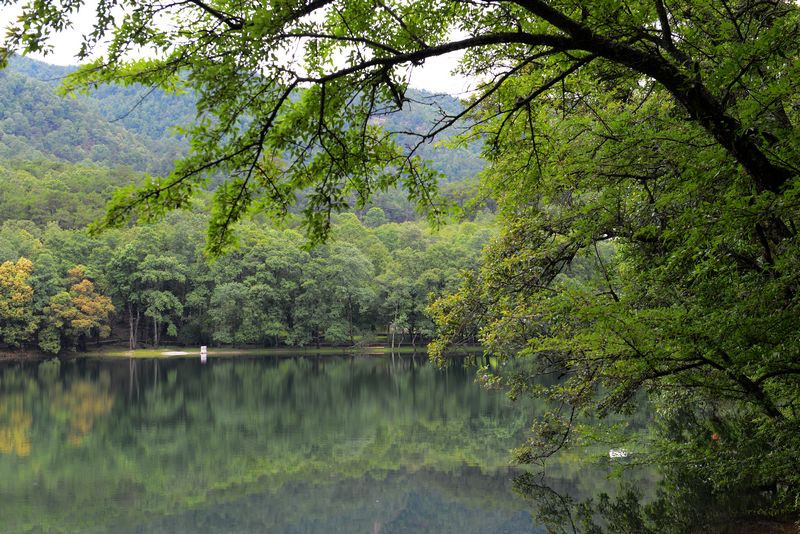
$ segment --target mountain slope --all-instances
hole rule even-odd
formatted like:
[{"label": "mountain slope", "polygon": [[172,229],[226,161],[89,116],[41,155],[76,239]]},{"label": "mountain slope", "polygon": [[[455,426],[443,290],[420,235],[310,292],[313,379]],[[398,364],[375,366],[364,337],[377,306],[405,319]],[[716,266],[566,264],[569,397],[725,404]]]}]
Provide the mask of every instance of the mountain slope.
[{"label": "mountain slope", "polygon": [[127,165],[142,171],[153,172],[164,172],[182,149],[176,142],[171,146],[144,138],[121,125],[111,122],[98,111],[91,101],[84,99],[63,98],[54,94],[54,83],[41,81],[10,69],[0,71],[0,159],[54,159],[75,163],[92,163],[107,166]]},{"label": "mountain slope", "polygon": [[[172,126],[190,124],[194,117],[194,100],[191,94],[173,95],[143,87],[102,86],[88,95],[79,95],[75,98],[62,98],[54,94],[61,79],[75,68],[51,65],[25,58],[14,58],[9,67],[0,73],[0,143],[0,157],[52,157],[72,162],[92,162],[107,165],[130,165],[137,169],[156,172],[168,170],[170,161],[186,151],[185,141],[172,135]],[[410,89],[406,92],[409,100],[401,111],[380,118],[386,130],[425,133],[437,118],[439,108],[453,114],[463,108],[454,97]],[[420,147],[420,155],[431,162],[431,166],[445,175],[445,181],[455,181],[474,177],[484,166],[477,144],[457,149],[443,147],[436,143],[428,143]],[[401,138],[400,142],[412,142],[409,138]]]}]

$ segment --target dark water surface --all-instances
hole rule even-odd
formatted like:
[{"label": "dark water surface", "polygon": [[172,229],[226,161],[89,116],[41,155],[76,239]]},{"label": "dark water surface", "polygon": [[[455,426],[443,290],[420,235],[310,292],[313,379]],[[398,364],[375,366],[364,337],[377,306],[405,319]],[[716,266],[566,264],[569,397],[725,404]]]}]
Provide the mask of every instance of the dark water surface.
[{"label": "dark water surface", "polygon": [[442,372],[418,358],[268,357],[259,358],[213,359],[203,366],[198,360],[114,360],[82,359],[65,363],[0,365],[0,532],[376,532],[541,532],[531,515],[531,504],[513,491],[509,449],[520,444],[536,410],[507,400],[503,394],[485,391],[474,383],[474,370],[458,364]]}]

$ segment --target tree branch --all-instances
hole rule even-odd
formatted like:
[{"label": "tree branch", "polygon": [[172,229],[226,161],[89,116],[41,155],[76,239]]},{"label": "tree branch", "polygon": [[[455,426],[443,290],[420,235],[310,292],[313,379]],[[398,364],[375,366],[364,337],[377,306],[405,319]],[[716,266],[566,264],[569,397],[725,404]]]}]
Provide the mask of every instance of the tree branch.
[{"label": "tree branch", "polygon": [[779,192],[787,181],[795,175],[791,170],[771,162],[755,141],[757,137],[744,131],[740,122],[726,113],[724,107],[699,80],[686,74],[662,57],[642,50],[627,43],[614,41],[595,33],[589,28],[558,11],[542,0],[507,0],[513,2],[567,34],[572,47],[594,53],[606,59],[653,78],[663,85],[673,96],[744,168],[753,179],[758,189]]}]

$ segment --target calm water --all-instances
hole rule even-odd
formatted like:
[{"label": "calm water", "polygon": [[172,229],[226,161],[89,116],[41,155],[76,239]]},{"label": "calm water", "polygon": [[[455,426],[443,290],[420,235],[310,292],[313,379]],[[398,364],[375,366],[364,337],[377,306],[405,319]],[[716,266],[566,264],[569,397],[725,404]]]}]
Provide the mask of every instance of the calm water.
[{"label": "calm water", "polygon": [[[536,411],[533,406],[511,403],[502,394],[484,391],[473,382],[474,370],[458,365],[440,372],[422,359],[324,357],[212,359],[203,366],[197,360],[79,361],[60,363],[0,365],[0,532],[459,532],[541,532],[532,516],[530,503],[513,492],[509,450],[520,443]],[[595,486],[597,479],[564,477],[562,487]]]}]

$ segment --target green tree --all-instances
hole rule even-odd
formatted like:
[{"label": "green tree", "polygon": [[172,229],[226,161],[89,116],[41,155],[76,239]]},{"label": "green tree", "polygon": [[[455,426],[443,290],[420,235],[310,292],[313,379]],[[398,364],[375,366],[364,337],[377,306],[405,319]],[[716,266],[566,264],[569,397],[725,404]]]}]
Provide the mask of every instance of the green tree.
[{"label": "green tree", "polygon": [[3,222],[0,226],[0,261],[12,261],[16,262],[20,257],[33,258],[42,247],[38,229],[32,222],[23,220],[9,220]]},{"label": "green tree", "polygon": [[[691,14],[672,12],[659,2],[660,28],[653,31],[668,57],[692,59],[701,94],[676,95],[672,87],[653,72],[648,78],[588,56],[574,75],[557,77],[558,68],[529,71],[488,97],[475,117],[496,144],[486,151],[494,164],[484,183],[492,188],[501,210],[501,236],[486,252],[480,272],[468,279],[460,292],[432,308],[443,334],[433,349],[438,358],[446,345],[480,329],[480,340],[500,359],[515,359],[515,373],[481,372],[488,385],[507,387],[514,396],[530,394],[550,399],[556,404],[552,416],[534,425],[536,436],[517,451],[518,459],[528,462],[547,457],[563,446],[586,442],[574,423],[581,417],[626,413],[648,391],[661,430],[650,444],[669,462],[684,462],[687,471],[704,470],[714,492],[781,486],[772,499],[773,513],[797,509],[800,481],[789,466],[797,450],[798,375],[797,238],[797,171],[791,162],[797,149],[796,85],[781,78],[796,68],[797,48],[786,49],[795,66],[760,46],[782,43],[785,31],[796,36],[799,15],[794,4],[763,10],[746,3],[725,16],[704,5],[693,5]],[[718,462],[706,455],[712,433],[727,441],[726,461]],[[528,99],[545,80],[559,80],[534,107]],[[756,146],[737,154],[729,137],[747,136]],[[704,115],[694,108],[695,99],[720,100]],[[621,28],[630,27],[643,13],[633,12],[617,21]],[[715,123],[717,112],[729,118],[732,132]],[[775,100],[765,104],[761,94],[774,91]],[[757,31],[746,24],[756,20],[765,25]],[[495,109],[518,109],[498,117]],[[592,11],[580,25],[592,24]],[[761,165],[781,167],[766,173]],[[696,120],[686,121],[687,110]]]},{"label": "green tree", "polygon": [[[126,310],[129,334],[129,348],[136,348],[145,325],[143,318],[149,318],[153,343],[157,345],[165,331],[170,336],[176,336],[179,320],[182,315],[187,291],[186,282],[187,265],[192,259],[177,258],[177,253],[188,254],[193,248],[189,236],[179,237],[186,228],[173,220],[159,225],[150,225],[129,231],[116,245],[111,244],[109,248],[115,248],[109,259],[99,260],[106,275],[109,288],[118,305]],[[196,277],[199,284],[204,274],[198,271]],[[170,238],[175,238],[180,243],[167,243]]]},{"label": "green tree", "polygon": [[42,326],[38,334],[38,345],[41,350],[53,354],[57,354],[61,352],[63,346],[65,345],[64,340],[68,324],[72,317],[77,315],[77,311],[73,305],[71,296],[65,291],[61,291],[51,296],[46,307],[44,307],[42,311],[44,318]]},{"label": "green tree", "polygon": [[36,314],[40,314],[49,301],[52,296],[64,289],[63,278],[63,272],[60,267],[56,255],[51,250],[44,248],[34,258],[35,268],[30,278],[30,284],[34,291],[34,295],[33,306]]},{"label": "green tree", "polygon": [[136,349],[138,344],[139,329],[142,313],[141,293],[143,290],[138,275],[139,264],[143,259],[147,251],[148,244],[144,243],[140,240],[129,243],[119,248],[111,257],[106,268],[113,296],[125,308],[128,322],[129,338],[129,346],[131,350]]},{"label": "green tree", "polygon": [[281,338],[293,344],[295,340],[289,336],[295,328],[297,309],[297,301],[302,291],[305,267],[309,259],[309,254],[299,248],[302,241],[300,236],[292,231],[267,231],[260,236],[241,260],[241,264],[245,271],[242,279],[248,288],[248,298],[255,308],[252,317],[258,317],[259,342],[266,343],[270,340],[276,346]]},{"label": "green tree", "polygon": [[265,335],[273,334],[273,331],[266,332],[261,329],[267,326],[257,307],[249,289],[246,285],[236,282],[228,282],[216,286],[211,296],[209,313],[213,326],[212,339],[218,343],[238,345],[249,343],[256,343],[262,340]]},{"label": "green tree", "polygon": [[[429,338],[432,333],[432,326],[425,311],[429,291],[428,282],[432,273],[426,257],[427,251],[419,251],[403,248],[392,253],[392,264],[380,279],[384,295],[384,312],[388,319],[392,346],[402,344],[404,335],[408,334],[410,343],[414,346],[420,333],[427,334]],[[399,333],[400,339],[395,338]]]},{"label": "green tree", "polygon": [[302,292],[296,300],[296,311],[295,336],[301,339],[310,337],[318,346],[323,339],[332,342],[340,342],[348,340],[353,344],[356,331],[363,314],[374,300],[374,291],[372,284],[374,273],[374,266],[360,251],[351,245],[343,243],[330,243],[314,250],[310,261],[303,270]]},{"label": "green tree", "polygon": [[373,207],[368,210],[363,219],[364,225],[370,228],[374,228],[385,224],[388,220],[384,211],[384,210],[378,207]]},{"label": "green tree", "polygon": [[145,316],[151,318],[153,329],[153,346],[159,346],[162,334],[165,327],[167,335],[175,337],[177,333],[176,321],[181,315],[183,311],[183,305],[179,297],[186,279],[183,266],[175,257],[150,254],[136,267],[136,272],[133,277],[139,291],[134,297],[140,302]]}]

